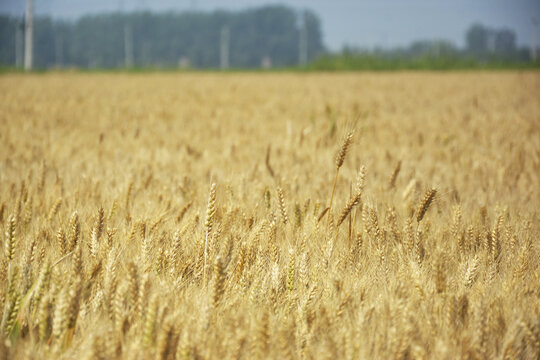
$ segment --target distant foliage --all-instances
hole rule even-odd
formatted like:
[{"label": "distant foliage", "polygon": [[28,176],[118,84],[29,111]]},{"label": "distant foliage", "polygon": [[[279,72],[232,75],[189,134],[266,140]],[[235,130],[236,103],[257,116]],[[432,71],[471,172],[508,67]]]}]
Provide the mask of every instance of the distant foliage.
[{"label": "distant foliage", "polygon": [[509,29],[496,29],[488,28],[480,24],[473,24],[465,34],[465,48],[461,49],[449,41],[443,40],[421,40],[413,42],[409,46],[389,49],[378,48],[369,50],[344,47],[340,53],[326,54],[310,64],[309,68],[316,70],[405,70],[424,69],[433,70],[492,68],[540,68],[540,62],[531,62],[530,49],[525,47],[518,49],[515,33]]},{"label": "distant foliage", "polygon": [[[285,6],[268,6],[238,12],[218,11],[207,13],[198,12],[164,13],[137,12],[128,14],[117,13],[85,16],[74,22],[69,22],[40,17],[35,19],[35,64],[38,69],[59,66],[98,68],[114,68],[124,66],[126,31],[133,44],[133,65],[137,67],[176,67],[181,63],[198,68],[214,68],[219,67],[221,29],[226,26],[230,33],[230,67],[260,67],[262,62],[269,59],[272,66],[291,66],[298,63],[299,24],[297,11]],[[0,65],[15,66],[15,46],[16,28],[23,25],[21,20],[0,15]],[[312,11],[305,11],[305,20],[308,36],[308,61],[324,51],[320,20]]]}]

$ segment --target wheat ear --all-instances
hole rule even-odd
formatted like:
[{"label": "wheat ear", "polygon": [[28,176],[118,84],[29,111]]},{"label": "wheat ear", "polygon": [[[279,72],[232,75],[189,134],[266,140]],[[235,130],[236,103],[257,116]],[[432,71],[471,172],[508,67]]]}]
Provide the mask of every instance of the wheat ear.
[{"label": "wheat ear", "polygon": [[426,192],[424,197],[418,209],[417,214],[417,222],[420,222],[429,208],[431,204],[432,203],[437,191],[436,189],[432,188]]},{"label": "wheat ear", "polygon": [[206,271],[208,251],[208,239],[213,227],[213,221],[216,209],[215,210],[216,196],[216,184],[212,183],[208,200],[207,210],[205,222],[204,226],[205,228],[205,232],[204,255],[204,265],[203,270],[204,284],[206,284]]},{"label": "wheat ear", "polygon": [[343,164],[347,153],[353,138],[354,130],[349,132],[342,144],[341,148],[337,155],[336,160],[336,170],[333,183],[331,195],[328,207],[330,212],[332,207],[333,199],[337,182],[339,171]]}]

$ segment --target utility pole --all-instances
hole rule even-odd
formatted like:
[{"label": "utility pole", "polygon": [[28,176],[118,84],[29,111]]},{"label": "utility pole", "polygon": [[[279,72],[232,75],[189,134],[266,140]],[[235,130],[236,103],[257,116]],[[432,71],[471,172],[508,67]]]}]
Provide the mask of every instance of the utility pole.
[{"label": "utility pole", "polygon": [[25,19],[25,46],[24,63],[24,67],[26,71],[32,70],[33,60],[33,10],[34,0],[27,0],[26,12]]},{"label": "utility pole", "polygon": [[495,30],[489,30],[488,33],[487,45],[489,53],[492,54],[494,54],[496,49],[496,37]]},{"label": "utility pole", "polygon": [[143,41],[141,45],[141,59],[139,60],[141,65],[144,66],[148,66],[150,62],[150,51],[151,47],[149,42],[147,41]]},{"label": "utility pole", "polygon": [[126,68],[129,68],[133,66],[133,37],[131,25],[126,22],[124,25],[124,44],[125,60],[125,64],[124,64]]},{"label": "utility pole", "polygon": [[221,30],[220,43],[220,66],[222,70],[230,68],[229,67],[229,52],[230,32],[228,26],[224,25]]},{"label": "utility pole", "polygon": [[302,66],[306,64],[307,62],[307,35],[306,16],[305,12],[301,12],[300,16],[299,17],[299,65]]},{"label": "utility pole", "polygon": [[57,33],[55,37],[56,63],[56,67],[61,68],[63,67],[63,40],[61,36]]},{"label": "utility pole", "polygon": [[537,19],[533,17],[531,20],[533,25],[533,30],[531,42],[531,59],[534,63],[537,59],[537,34],[538,30],[537,27],[539,23]]},{"label": "utility pole", "polygon": [[18,68],[22,67],[23,61],[23,22],[19,20],[18,20],[16,24],[15,43],[15,64],[16,68]]},{"label": "utility pole", "polygon": [[439,40],[433,40],[432,43],[433,52],[436,58],[438,58],[440,57],[441,49],[441,41]]}]

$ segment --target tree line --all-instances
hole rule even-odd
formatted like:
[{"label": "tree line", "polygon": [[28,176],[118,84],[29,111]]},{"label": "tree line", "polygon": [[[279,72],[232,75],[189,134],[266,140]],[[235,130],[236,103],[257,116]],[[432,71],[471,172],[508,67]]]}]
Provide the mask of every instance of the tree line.
[{"label": "tree line", "polygon": [[[300,13],[287,6],[267,6],[238,12],[222,11],[207,12],[155,13],[148,12],[118,13],[85,16],[75,21],[68,21],[37,16],[34,26],[34,68],[68,67],[87,68],[153,67],[160,68],[191,67],[196,68],[219,68],[223,49],[222,42],[227,41],[228,64],[233,68],[288,67],[297,65],[302,57],[308,64],[307,68],[318,69],[345,69],[470,68],[496,66],[520,66],[532,62],[531,49],[517,45],[515,32],[507,28],[491,28],[475,23],[465,33],[465,48],[460,48],[447,40],[418,40],[405,47],[365,49],[346,46],[340,51],[333,53],[326,51],[322,38],[321,22],[316,14],[308,10]],[[10,16],[0,16],[0,65],[12,67],[17,65],[17,58],[22,61],[24,21]],[[305,46],[300,45],[305,38]],[[306,49],[301,57],[301,49]],[[19,46],[15,43],[18,36]]]},{"label": "tree line", "polygon": [[[297,65],[299,58],[299,43],[302,31],[305,31],[306,55],[308,62],[324,51],[320,20],[316,14],[307,10],[301,13],[285,6],[267,6],[238,12],[220,11],[211,12],[159,13],[144,12],[103,14],[85,16],[75,21],[67,21],[37,16],[34,21],[34,64],[35,68],[68,67],[97,68],[116,68],[128,65],[138,67],[165,67],[188,66],[198,68],[215,68],[220,66],[220,48],[224,30],[228,35],[229,66],[239,68],[251,68],[263,65],[280,67]],[[17,32],[22,33],[24,25],[22,20],[9,16],[0,16],[0,63],[6,66],[15,66],[17,58],[16,49],[24,47],[16,45]]]},{"label": "tree line", "polygon": [[345,46],[340,52],[324,54],[310,64],[308,68],[316,70],[363,70],[424,69],[463,69],[486,68],[539,68],[540,64],[538,60],[534,59],[530,48],[517,46],[515,31],[505,28],[492,28],[479,24],[474,24],[465,32],[465,48],[460,48],[450,41],[444,40],[423,40],[415,41],[408,46],[388,49],[379,48],[369,49]]}]

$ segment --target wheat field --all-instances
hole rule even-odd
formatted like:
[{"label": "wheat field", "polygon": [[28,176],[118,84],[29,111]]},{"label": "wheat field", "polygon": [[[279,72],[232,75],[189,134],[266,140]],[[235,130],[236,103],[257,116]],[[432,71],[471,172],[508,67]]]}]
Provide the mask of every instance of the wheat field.
[{"label": "wheat field", "polygon": [[1,359],[539,359],[540,347],[540,74],[536,72],[475,72],[417,73],[316,74],[273,73],[95,74],[57,73],[27,75],[7,74],[0,76],[0,225],[2,229],[0,260]]}]

